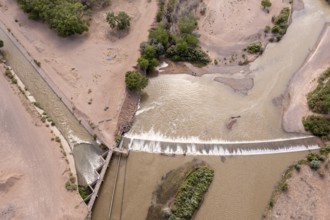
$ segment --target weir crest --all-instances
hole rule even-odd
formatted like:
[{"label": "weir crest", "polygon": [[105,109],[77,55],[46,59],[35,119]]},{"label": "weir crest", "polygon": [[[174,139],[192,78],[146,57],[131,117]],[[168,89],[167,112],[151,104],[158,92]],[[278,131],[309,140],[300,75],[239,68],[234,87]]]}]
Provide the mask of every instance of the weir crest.
[{"label": "weir crest", "polygon": [[284,153],[314,150],[319,148],[323,145],[319,138],[311,136],[305,136],[292,138],[254,141],[237,141],[231,142],[218,140],[204,141],[196,139],[187,139],[185,143],[183,139],[174,140],[166,139],[143,139],[135,136],[127,136],[123,137],[123,144],[130,150],[135,151],[173,155],[197,155],[214,156],[249,155],[256,155],[269,154]]}]

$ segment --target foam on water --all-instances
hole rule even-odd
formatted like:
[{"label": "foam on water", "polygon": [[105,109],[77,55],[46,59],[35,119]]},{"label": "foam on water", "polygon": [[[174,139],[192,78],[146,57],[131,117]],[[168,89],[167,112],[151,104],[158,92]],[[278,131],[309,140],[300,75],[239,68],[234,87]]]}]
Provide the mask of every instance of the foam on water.
[{"label": "foam on water", "polygon": [[232,141],[221,139],[217,139],[203,140],[198,137],[193,136],[187,137],[174,137],[176,138],[169,137],[159,132],[155,132],[152,128],[150,131],[138,134],[136,133],[129,133],[125,134],[125,137],[130,139],[146,141],[155,142],[159,142],[180,143],[185,143],[207,144],[223,144],[234,143],[245,144],[260,143],[277,142],[291,140],[296,140],[309,138],[314,137],[310,135],[308,136],[301,136],[286,138],[269,139],[265,140],[242,141]]},{"label": "foam on water", "polygon": [[313,150],[318,149],[320,145],[318,139],[312,136],[301,136],[289,138],[282,138],[266,140],[242,141],[228,141],[220,139],[202,140],[198,137],[189,137],[171,138],[151,130],[148,132],[140,134],[135,134],[129,133],[124,137],[124,141],[129,150],[144,152],[168,154],[187,155],[210,155],[218,156],[241,155],[253,155],[270,154],[294,152]]},{"label": "foam on water", "polygon": [[148,142],[141,140],[132,139],[128,146],[130,150],[141,152],[154,153],[184,155],[192,155],[215,156],[250,155],[259,155],[270,154],[285,153],[315,150],[320,148],[318,144],[304,145],[289,145],[284,147],[274,148],[254,148],[256,149],[250,148],[246,149],[242,148],[235,149],[231,149],[227,147],[220,144],[216,144],[211,147],[207,149],[203,148],[199,148],[194,144],[186,144],[185,150],[181,145],[176,145],[175,149],[171,146],[165,144],[165,146],[161,146],[161,142]]}]

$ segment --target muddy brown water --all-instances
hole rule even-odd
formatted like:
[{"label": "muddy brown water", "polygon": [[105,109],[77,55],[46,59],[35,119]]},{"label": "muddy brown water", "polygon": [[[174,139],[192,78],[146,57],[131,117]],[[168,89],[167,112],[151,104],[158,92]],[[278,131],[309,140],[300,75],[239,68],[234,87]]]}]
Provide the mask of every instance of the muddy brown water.
[{"label": "muddy brown water", "polygon": [[[242,219],[253,220],[260,219],[262,214],[268,203],[274,186],[279,179],[286,168],[295,161],[301,160],[308,152],[302,152],[256,156],[236,156],[228,157],[206,156],[163,156],[158,154],[154,154],[138,152],[131,152],[126,165],[122,162],[119,174],[121,177],[118,182],[119,188],[116,192],[117,201],[112,210],[111,219],[143,220],[146,218],[148,209],[151,204],[152,196],[163,176],[170,171],[196,158],[209,164],[215,171],[215,177],[208,191],[201,207],[196,216],[196,220],[210,219],[214,220],[219,219],[238,220]],[[113,183],[115,172],[114,166],[111,165],[100,194],[93,211],[92,220],[108,220],[110,203],[110,199],[112,196]],[[122,204],[121,208],[118,204]]]}]

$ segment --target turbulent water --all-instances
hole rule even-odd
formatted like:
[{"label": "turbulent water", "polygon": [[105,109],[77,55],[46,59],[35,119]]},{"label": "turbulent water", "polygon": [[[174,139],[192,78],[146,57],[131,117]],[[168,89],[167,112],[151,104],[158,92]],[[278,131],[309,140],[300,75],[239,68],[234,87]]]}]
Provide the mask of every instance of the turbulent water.
[{"label": "turbulent water", "polygon": [[[275,105],[275,100],[280,100],[286,89],[290,79],[293,75],[303,64],[311,51],[317,44],[320,35],[325,24],[329,19],[329,8],[320,1],[305,1],[305,9],[293,13],[293,21],[286,34],[279,43],[269,44],[261,57],[250,65],[247,74],[254,79],[254,87],[245,95],[236,92],[230,87],[215,81],[214,78],[222,75],[222,73],[214,73],[196,77],[184,74],[180,75],[169,75],[163,74],[151,79],[142,96],[140,107],[136,115],[136,120],[127,138],[144,139],[146,136],[148,140],[157,141],[165,137],[173,142],[188,139],[207,141],[217,140],[228,141],[253,141],[283,138],[289,138],[298,135],[285,133],[282,129],[281,121],[282,109],[279,105]],[[237,117],[232,129],[228,129],[227,126],[232,117]],[[146,144],[142,150],[151,151]]]},{"label": "turbulent water", "polygon": [[23,54],[15,45],[12,40],[14,39],[9,38],[2,24],[0,27],[0,37],[4,42],[4,47],[2,51],[5,55],[6,59],[8,63],[19,77],[40,105],[55,123],[58,128],[70,144],[72,146],[74,146],[74,155],[76,166],[78,173],[78,180],[80,184],[87,184],[91,183],[97,179],[98,175],[95,173],[94,168],[100,166],[100,156],[101,152],[93,141],[92,136],[81,126],[77,120],[59,98],[42,78],[30,62],[34,62],[28,60]]}]

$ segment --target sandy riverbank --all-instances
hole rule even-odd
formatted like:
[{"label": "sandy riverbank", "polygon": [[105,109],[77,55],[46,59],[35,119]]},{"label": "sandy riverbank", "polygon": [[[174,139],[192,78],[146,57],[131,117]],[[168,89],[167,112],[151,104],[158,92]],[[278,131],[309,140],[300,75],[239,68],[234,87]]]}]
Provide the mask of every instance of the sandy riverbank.
[{"label": "sandy riverbank", "polygon": [[288,132],[305,132],[302,122],[302,118],[313,113],[308,109],[307,100],[307,96],[309,92],[316,88],[317,84],[317,80],[324,70],[330,66],[330,55],[328,52],[330,48],[330,38],[329,40],[330,30],[328,23],[324,28],[324,30],[320,38],[318,45],[312,51],[310,55],[307,59],[305,63],[294,76],[290,81],[286,96],[289,104],[285,107],[283,115],[283,120],[282,122],[284,130]]},{"label": "sandy riverbank", "polygon": [[85,205],[77,192],[68,192],[65,188],[65,183],[68,177],[69,168],[63,156],[60,151],[59,144],[50,140],[53,136],[40,120],[38,114],[34,108],[19,91],[16,87],[11,88],[3,73],[3,67],[0,68],[0,94],[6,94],[0,98],[0,145],[2,146],[0,150],[2,157],[0,161],[0,219],[78,219],[83,219],[87,213],[87,209]]},{"label": "sandy riverbank", "polygon": [[288,191],[280,194],[275,202],[274,206],[267,214],[265,219],[269,220],[284,219],[318,219],[322,220],[328,219],[329,215],[330,196],[330,170],[327,168],[322,168],[324,177],[320,177],[317,171],[313,171],[307,166],[303,166],[300,172],[294,171],[292,177],[285,182],[288,184]]},{"label": "sandy riverbank", "polygon": [[[89,32],[81,36],[77,36],[65,39],[57,36],[53,30],[49,30],[46,24],[29,20],[18,6],[16,2],[7,0],[1,0],[0,15],[0,19],[13,34],[34,59],[38,60],[41,64],[41,68],[45,71],[47,75],[70,102],[75,109],[75,115],[88,121],[95,127],[95,131],[98,135],[103,137],[110,146],[114,141],[114,135],[117,129],[117,125],[120,112],[126,96],[126,90],[124,79],[126,71],[130,70],[136,65],[136,61],[139,55],[139,46],[141,42],[147,39],[148,31],[154,19],[157,8],[156,1],[141,0],[137,1],[123,1],[115,0],[111,2],[111,6],[92,13]],[[131,30],[128,35],[120,38],[111,34],[109,26],[105,21],[106,13],[111,10],[127,12],[132,18]],[[125,111],[122,115],[128,114],[132,115],[133,112]]]},{"label": "sandy riverbank", "polygon": [[272,5],[268,14],[262,7],[259,0],[231,0],[227,1],[205,0],[206,12],[205,16],[201,17],[199,21],[199,28],[200,40],[202,48],[207,51],[210,56],[212,61],[216,58],[219,66],[228,65],[237,65],[243,53],[243,49],[251,43],[259,41],[265,46],[268,42],[268,38],[265,37],[264,28],[271,25],[272,16],[278,15],[282,8],[290,6],[288,1],[272,1]]}]

